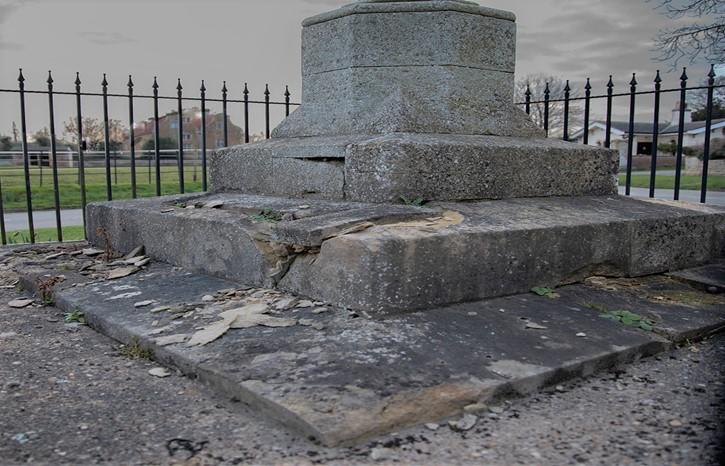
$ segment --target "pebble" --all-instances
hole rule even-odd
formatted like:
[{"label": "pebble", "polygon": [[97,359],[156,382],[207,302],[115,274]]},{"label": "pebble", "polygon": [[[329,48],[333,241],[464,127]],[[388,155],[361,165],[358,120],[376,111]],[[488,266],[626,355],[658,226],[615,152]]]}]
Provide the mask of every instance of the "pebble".
[{"label": "pebble", "polygon": [[309,308],[314,306],[314,304],[312,301],[308,300],[301,300],[303,301],[299,301],[296,306],[298,308]]},{"label": "pebble", "polygon": [[449,421],[448,423],[450,428],[455,431],[460,432],[468,431],[474,427],[478,421],[478,417],[474,415],[470,414],[466,414],[460,420],[456,421]]},{"label": "pebble", "polygon": [[436,423],[428,423],[424,425],[426,426],[424,427],[431,431],[437,431],[440,427],[440,425]]},{"label": "pebble", "polygon": [[137,308],[146,307],[154,303],[156,301],[150,300],[144,300],[146,301],[141,301],[134,304],[134,307]]},{"label": "pebble", "polygon": [[5,333],[0,333],[0,339],[10,338],[14,337],[18,335],[16,332],[3,332]]},{"label": "pebble", "polygon": [[669,422],[669,425],[672,427],[680,427],[684,424],[679,420],[675,419]]},{"label": "pebble", "polygon": [[391,458],[393,452],[391,449],[379,447],[376,447],[371,450],[370,454],[370,458],[375,461],[387,460]]},{"label": "pebble", "polygon": [[488,408],[487,407],[486,405],[481,403],[476,403],[474,404],[468,405],[464,407],[464,412],[467,413],[471,413],[471,414],[480,412]]},{"label": "pebble", "polygon": [[211,295],[206,295],[202,297],[202,302],[210,302],[214,301],[214,297]]},{"label": "pebble", "polygon": [[158,367],[151,369],[147,372],[151,375],[156,377],[163,378],[170,377],[171,373],[168,369],[161,367]]},{"label": "pebble", "polygon": [[8,305],[9,307],[18,309],[27,307],[32,304],[33,304],[33,299],[21,298],[20,299],[16,299],[9,302]]},{"label": "pebble", "polygon": [[581,332],[576,334],[576,337],[583,338],[587,337],[587,334],[583,332]]}]

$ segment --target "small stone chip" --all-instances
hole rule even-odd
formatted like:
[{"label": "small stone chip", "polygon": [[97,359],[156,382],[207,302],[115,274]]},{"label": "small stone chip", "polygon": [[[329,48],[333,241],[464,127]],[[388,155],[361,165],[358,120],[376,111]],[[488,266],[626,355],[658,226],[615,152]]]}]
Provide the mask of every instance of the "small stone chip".
[{"label": "small stone chip", "polygon": [[165,378],[171,376],[171,372],[167,369],[162,367],[157,367],[152,369],[151,369],[147,372],[151,375],[155,377],[161,378]]},{"label": "small stone chip", "polygon": [[684,424],[679,420],[675,419],[669,422],[669,425],[672,427],[680,427]]},{"label": "small stone chip", "polygon": [[296,306],[298,308],[309,308],[314,306],[314,304],[312,301],[308,300],[301,300],[303,301],[299,301]]},{"label": "small stone chip", "polygon": [[440,427],[440,425],[436,423],[428,423],[424,425],[428,430],[435,431],[437,431]]},{"label": "small stone chip", "polygon": [[151,313],[158,313],[170,310],[170,307],[168,306],[159,306],[150,310]]},{"label": "small stone chip", "polygon": [[212,209],[221,208],[224,204],[224,202],[220,200],[212,200],[203,205],[204,208]]},{"label": "small stone chip", "polygon": [[214,296],[210,295],[206,295],[202,297],[202,302],[211,302],[215,300]]},{"label": "small stone chip", "polygon": [[587,334],[583,332],[581,332],[576,334],[576,337],[583,338],[587,337]]},{"label": "small stone chip", "polygon": [[155,343],[160,346],[166,346],[183,343],[187,340],[189,336],[185,334],[179,334],[177,335],[173,335],[156,338]]},{"label": "small stone chip", "polygon": [[120,279],[131,275],[139,271],[139,268],[135,266],[131,266],[129,267],[125,267],[113,269],[109,274],[107,278],[110,280]]},{"label": "small stone chip", "polygon": [[548,328],[547,327],[534,322],[529,321],[526,325],[526,329],[541,330],[545,330]]},{"label": "small stone chip", "polygon": [[462,432],[470,430],[475,426],[478,420],[477,416],[470,414],[466,414],[460,420],[456,421],[449,421],[449,427],[453,430],[457,432]]},{"label": "small stone chip", "polygon": [[151,300],[146,300],[135,303],[134,306],[136,308],[146,307],[148,306],[155,303],[155,301]]},{"label": "small stone chip", "polygon": [[23,298],[19,298],[21,299],[16,299],[9,302],[8,305],[9,307],[18,309],[27,307],[35,302],[31,299]]},{"label": "small stone chip", "polygon": [[468,405],[464,407],[464,412],[466,413],[475,414],[473,413],[478,413],[487,409],[487,405],[480,403],[476,403],[474,404]]},{"label": "small stone chip", "polygon": [[93,248],[87,248],[82,250],[82,254],[89,257],[94,257],[100,255],[104,253],[104,251],[99,249]]}]

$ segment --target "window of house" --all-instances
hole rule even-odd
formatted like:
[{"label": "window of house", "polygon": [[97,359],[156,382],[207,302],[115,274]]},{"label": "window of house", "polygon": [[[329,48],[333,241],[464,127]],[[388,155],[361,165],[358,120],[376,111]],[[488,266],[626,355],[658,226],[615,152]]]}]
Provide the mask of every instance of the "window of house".
[{"label": "window of house", "polygon": [[191,117],[184,117],[183,120],[184,123],[191,123]]},{"label": "window of house", "polygon": [[216,147],[219,148],[225,147],[224,146],[224,140],[222,139],[217,139],[216,143]]},{"label": "window of house", "polygon": [[183,138],[184,136],[184,140],[191,140],[192,136],[190,133],[184,133]]}]

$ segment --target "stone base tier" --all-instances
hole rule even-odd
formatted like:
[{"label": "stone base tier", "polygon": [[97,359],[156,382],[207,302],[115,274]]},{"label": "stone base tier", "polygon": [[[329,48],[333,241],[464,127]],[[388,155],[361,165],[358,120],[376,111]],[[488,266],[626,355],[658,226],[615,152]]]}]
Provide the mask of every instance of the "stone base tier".
[{"label": "stone base tier", "polygon": [[210,156],[210,181],[214,192],[233,191],[249,194],[378,203],[399,202],[401,198],[446,201],[562,196],[614,195],[617,191],[618,160],[616,152],[600,148],[573,144],[551,139],[534,139],[487,136],[396,133],[382,136],[346,136],[273,139],[258,143],[225,149]]},{"label": "stone base tier", "polygon": [[691,204],[642,201],[617,196],[521,199],[467,203],[435,203],[422,208],[405,206],[298,200],[233,194],[182,196],[88,205],[88,234],[92,243],[124,253],[142,244],[151,257],[188,269],[238,281],[249,285],[275,287],[345,307],[379,313],[420,310],[451,304],[525,292],[533,287],[552,286],[575,282],[591,275],[640,276],[697,266],[725,256],[725,210]]}]

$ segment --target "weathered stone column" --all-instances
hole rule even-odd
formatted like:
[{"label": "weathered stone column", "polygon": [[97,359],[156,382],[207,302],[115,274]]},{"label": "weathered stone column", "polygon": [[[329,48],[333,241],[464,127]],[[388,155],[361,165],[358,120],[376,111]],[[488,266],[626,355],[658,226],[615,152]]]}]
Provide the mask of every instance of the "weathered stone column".
[{"label": "weathered stone column", "polygon": [[303,24],[303,94],[301,107],[273,131],[273,140],[225,150],[211,157],[211,185],[215,191],[235,190],[245,193],[373,202],[398,202],[401,196],[450,201],[526,197],[616,194],[617,156],[611,151],[545,139],[543,134],[513,102],[516,28],[514,14],[459,0],[419,0],[395,2],[380,0],[366,0],[306,20]]}]

